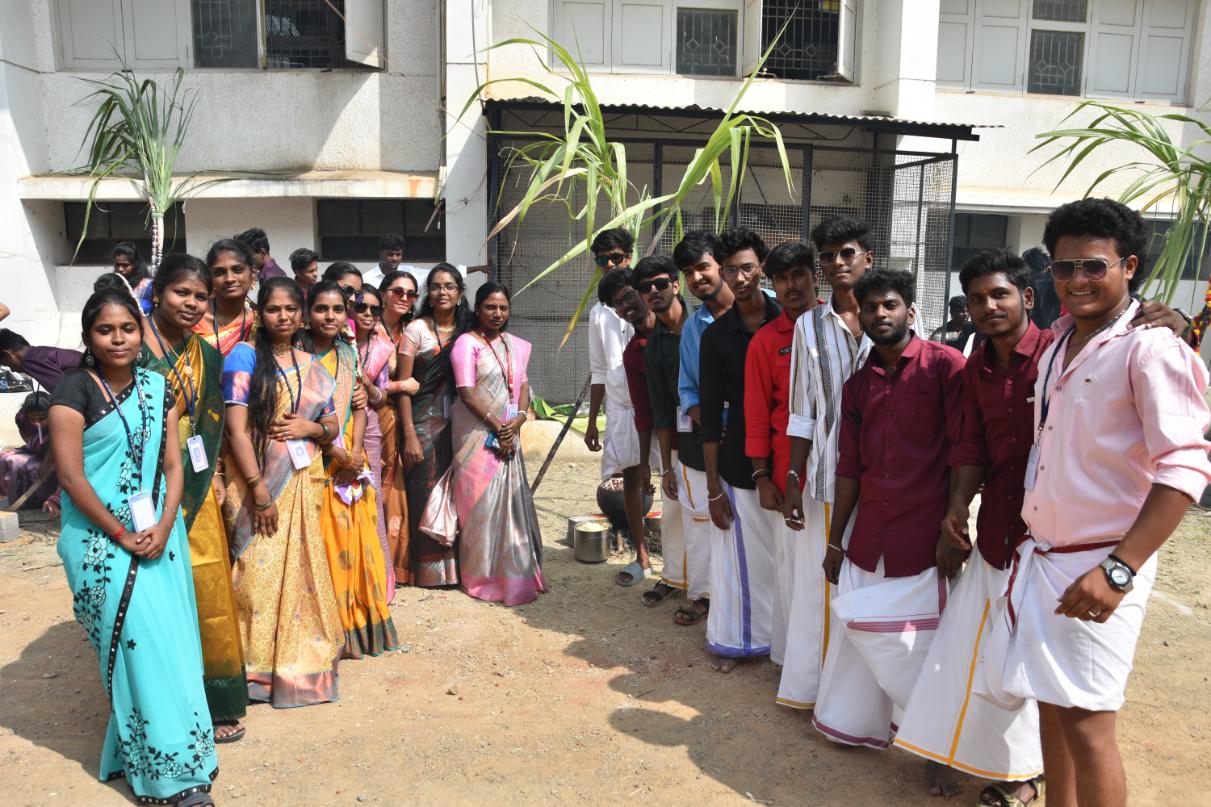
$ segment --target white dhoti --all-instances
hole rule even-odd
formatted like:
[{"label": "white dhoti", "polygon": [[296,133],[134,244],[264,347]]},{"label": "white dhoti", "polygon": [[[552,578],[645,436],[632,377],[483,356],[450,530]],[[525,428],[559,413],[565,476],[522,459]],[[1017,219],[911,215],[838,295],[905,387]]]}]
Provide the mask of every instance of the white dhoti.
[{"label": "white dhoti", "polygon": [[733,658],[767,655],[770,650],[774,588],[774,542],[770,511],[761,508],[757,492],[727,485],[725,489],[734,516],[731,530],[715,530],[711,556],[711,608],[707,619],[706,638],[707,648],[716,655]]},{"label": "white dhoti", "polygon": [[838,593],[832,602],[833,628],[813,719],[814,726],[833,742],[882,749],[890,745],[946,603],[947,584],[934,567],[910,577],[886,578],[881,560],[876,572],[868,572],[845,560],[840,571]]},{"label": "white dhoti", "polygon": [[[686,575],[686,547],[683,510],[680,499],[682,491],[678,490],[679,499],[672,499],[662,494],[661,517],[660,521],[662,568],[661,582],[670,587],[686,591],[688,585]],[[676,450],[671,454],[671,469],[680,489],[681,468]]]},{"label": "white dhoti", "polygon": [[1108,557],[1111,546],[1072,551],[1072,546],[1053,549],[1030,538],[1020,546],[1005,596],[993,604],[993,625],[981,659],[985,675],[977,679],[975,692],[1005,707],[1014,708],[1026,700],[1092,711],[1116,711],[1121,708],[1157,565],[1155,553],[1134,577],[1134,586],[1104,624],[1054,614],[1058,601],[1070,584]]},{"label": "white dhoti", "polygon": [[687,599],[695,600],[712,595],[710,575],[712,545],[717,531],[709,515],[707,487],[705,472],[682,465],[679,483],[679,491],[686,555]]},{"label": "white dhoti", "polygon": [[992,629],[992,604],[1003,594],[1009,578],[1009,571],[993,568],[976,550],[953,589],[895,737],[895,744],[910,752],[976,776],[999,781],[1027,780],[1042,773],[1043,765],[1036,703],[1028,701],[1015,708],[1004,708],[973,694],[973,684],[985,674],[980,667],[981,650]]},{"label": "white dhoti", "polygon": [[[625,469],[639,465],[643,460],[640,450],[639,434],[635,426],[635,416],[633,407],[617,403],[607,397],[605,401],[606,426],[602,444],[601,478],[605,479],[618,475]],[[659,450],[657,442],[653,438],[648,459],[649,467],[659,467]]]},{"label": "white dhoti", "polygon": [[825,579],[822,566],[827,547],[831,505],[808,497],[803,502],[805,522],[803,531],[789,530],[782,519],[776,519],[775,536],[780,545],[788,547],[791,572],[791,595],[787,621],[787,633],[784,663],[776,699],[777,703],[794,709],[811,709],[815,707],[821,674],[828,648],[832,587]]}]

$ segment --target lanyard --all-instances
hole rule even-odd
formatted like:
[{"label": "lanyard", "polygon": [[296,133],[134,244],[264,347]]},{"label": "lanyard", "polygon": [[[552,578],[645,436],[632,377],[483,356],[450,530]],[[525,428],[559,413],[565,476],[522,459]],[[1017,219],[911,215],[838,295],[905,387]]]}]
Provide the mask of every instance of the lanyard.
[{"label": "lanyard", "polygon": [[298,385],[297,392],[291,385],[287,374],[282,368],[278,367],[277,370],[282,377],[286,384],[292,400],[292,414],[297,414],[301,403],[302,380],[300,367],[297,361],[295,350],[292,345],[291,350],[291,356],[293,367]]},{"label": "lanyard", "polygon": [[188,382],[188,393],[186,397],[186,404],[190,422],[191,434],[196,434],[196,427],[195,412],[198,395],[197,390],[193,383],[192,374],[188,372],[183,380],[176,366],[180,356],[166,346],[154,321],[154,316],[148,319],[163,356],[170,360],[170,367],[176,379],[178,387],[182,395],[186,395],[186,382]]},{"label": "lanyard", "polygon": [[120,419],[126,433],[132,457],[134,461],[139,487],[142,481],[143,451],[148,429],[148,411],[143,397],[136,370],[132,374],[132,383],[141,414],[140,442],[136,445],[132,431],[123,411],[103,374],[97,371],[97,377],[100,381],[110,401],[113,405]]},{"label": "lanyard", "polygon": [[[214,327],[215,343],[215,348],[221,351],[220,342],[220,335],[217,314],[217,305],[212,312],[212,318]],[[247,304],[242,308],[241,321],[239,333],[240,338],[236,341],[243,341],[248,309]]]},{"label": "lanyard", "polygon": [[480,334],[480,338],[485,342],[493,356],[506,381],[508,401],[512,402],[513,386],[513,365],[511,356],[511,352],[507,338],[504,334],[500,334],[500,340],[504,345],[506,358],[506,362],[502,362],[500,357],[493,344]]},{"label": "lanyard", "polygon": [[1063,351],[1065,345],[1075,330],[1075,325],[1066,331],[1057,344],[1055,350],[1050,358],[1045,376],[1041,394],[1040,411],[1040,419],[1038,427],[1038,436],[1040,439],[1048,416],[1050,403],[1049,384],[1056,359]]},{"label": "lanyard", "polygon": [[434,334],[438,347],[438,353],[443,352],[450,342],[442,343],[441,335],[435,319],[431,318],[426,318],[428,323]]}]

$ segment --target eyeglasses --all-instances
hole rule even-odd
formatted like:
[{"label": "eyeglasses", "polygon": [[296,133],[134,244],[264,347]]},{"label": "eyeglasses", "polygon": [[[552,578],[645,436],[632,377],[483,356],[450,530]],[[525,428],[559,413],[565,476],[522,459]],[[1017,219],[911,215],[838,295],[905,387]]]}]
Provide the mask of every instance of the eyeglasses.
[{"label": "eyeglasses", "polygon": [[404,297],[408,299],[416,299],[419,295],[417,291],[403,288],[405,287],[391,287],[386,291],[393,296],[398,297]]},{"label": "eyeglasses", "polygon": [[1068,259],[1055,261],[1050,264],[1049,270],[1055,279],[1061,281],[1070,281],[1075,275],[1076,271],[1080,270],[1088,280],[1095,281],[1103,279],[1106,275],[1110,267],[1120,263],[1129,256],[1124,256],[1112,263],[1100,258],[1082,259]]},{"label": "eyeglasses", "polygon": [[749,277],[760,268],[760,264],[750,263],[738,265],[724,265],[721,270],[724,277],[735,277],[740,274]]},{"label": "eyeglasses", "polygon": [[636,290],[642,294],[647,294],[654,288],[658,291],[662,291],[666,290],[671,286],[672,282],[669,278],[665,277],[642,280],[636,284]]},{"label": "eyeglasses", "polygon": [[382,306],[359,302],[354,305],[355,311],[360,314],[364,314],[368,311],[376,318],[381,316],[383,310]]},{"label": "eyeglasses", "polygon": [[858,254],[867,254],[866,251],[859,250],[852,247],[846,247],[838,251],[826,251],[818,253],[818,260],[821,265],[827,265],[836,262],[838,258],[843,262],[847,263],[855,258]]},{"label": "eyeglasses", "polygon": [[457,284],[451,283],[446,284],[438,284],[430,285],[427,289],[431,292],[441,292],[454,293],[459,291]]},{"label": "eyeglasses", "polygon": [[618,252],[612,252],[607,254],[595,256],[594,261],[597,267],[604,268],[608,265],[620,265],[628,257],[628,253]]}]

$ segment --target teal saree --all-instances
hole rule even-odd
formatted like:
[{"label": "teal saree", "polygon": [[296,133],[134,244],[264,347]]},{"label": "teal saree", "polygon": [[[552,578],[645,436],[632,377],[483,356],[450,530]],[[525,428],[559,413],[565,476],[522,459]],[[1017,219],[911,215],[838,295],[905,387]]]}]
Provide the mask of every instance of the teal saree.
[{"label": "teal saree", "polygon": [[[124,777],[139,804],[173,804],[190,794],[208,791],[217,771],[212,725],[203,684],[202,660],[188,538],[179,513],[161,557],[150,561],[133,556],[89,521],[65,493],[62,500],[62,528],[57,547],[72,591],[74,613],[97,654],[103,686],[110,701],[111,712],[101,757],[100,778],[104,781]],[[64,379],[52,405],[68,405],[84,414],[83,457],[84,474],[103,503],[129,530],[133,526],[127,498],[142,488],[150,491],[160,515],[167,483],[162,471],[167,407],[173,405],[162,376],[146,369],[136,369],[136,382],[116,395],[116,406],[105,398],[89,373],[80,370]],[[91,396],[101,398],[101,405],[83,404]]]}]

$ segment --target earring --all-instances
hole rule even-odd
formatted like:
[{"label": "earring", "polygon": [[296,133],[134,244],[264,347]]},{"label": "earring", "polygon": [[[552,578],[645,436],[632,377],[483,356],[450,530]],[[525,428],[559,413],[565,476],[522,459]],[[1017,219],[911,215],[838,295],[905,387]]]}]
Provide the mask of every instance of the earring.
[{"label": "earring", "polygon": [[86,348],[83,359],[86,365],[90,367],[94,366],[95,360],[90,348],[89,350]]}]

